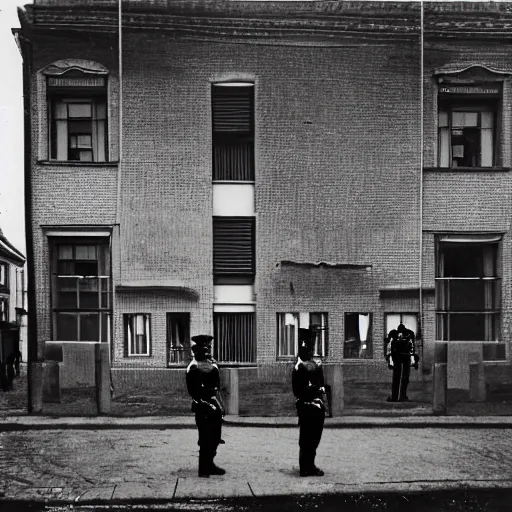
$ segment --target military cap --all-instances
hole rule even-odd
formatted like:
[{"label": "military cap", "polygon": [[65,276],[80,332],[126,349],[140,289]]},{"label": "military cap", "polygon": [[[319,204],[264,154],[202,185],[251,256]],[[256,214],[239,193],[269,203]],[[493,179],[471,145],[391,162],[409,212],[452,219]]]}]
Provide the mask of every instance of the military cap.
[{"label": "military cap", "polygon": [[192,337],[191,336],[191,341],[196,345],[200,346],[209,345],[214,338],[213,336],[209,335],[197,335]]}]

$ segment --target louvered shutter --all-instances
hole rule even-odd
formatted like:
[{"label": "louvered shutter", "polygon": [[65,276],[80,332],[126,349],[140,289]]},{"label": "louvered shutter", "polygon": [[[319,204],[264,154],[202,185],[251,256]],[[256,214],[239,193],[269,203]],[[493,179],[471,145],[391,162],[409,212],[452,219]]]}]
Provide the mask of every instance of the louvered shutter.
[{"label": "louvered shutter", "polygon": [[250,217],[246,218],[227,218],[217,217],[213,219],[213,270],[215,276],[250,276],[254,275],[254,218]]},{"label": "louvered shutter", "polygon": [[252,133],[253,127],[253,86],[229,86],[213,85],[212,90],[213,126],[214,133]]},{"label": "louvered shutter", "polygon": [[212,92],[213,156],[213,180],[221,180],[254,181],[254,88],[251,83],[243,86],[223,85],[212,85]]}]

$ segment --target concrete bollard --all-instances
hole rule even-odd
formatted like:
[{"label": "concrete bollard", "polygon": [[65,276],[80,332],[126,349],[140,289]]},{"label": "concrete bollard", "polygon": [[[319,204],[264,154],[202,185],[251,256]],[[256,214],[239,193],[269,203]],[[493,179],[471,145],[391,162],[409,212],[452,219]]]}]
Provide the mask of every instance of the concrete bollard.
[{"label": "concrete bollard", "polygon": [[434,414],[446,414],[447,404],[447,363],[433,363],[432,396],[432,409]]},{"label": "concrete bollard", "polygon": [[222,370],[225,390],[224,399],[225,414],[239,416],[239,372],[238,368],[226,368]]},{"label": "concrete bollard", "polygon": [[111,410],[110,373],[109,345],[105,343],[99,343],[95,345],[95,366],[96,388],[96,398],[98,414],[109,414]]},{"label": "concrete bollard", "polygon": [[43,366],[42,362],[32,362],[31,365],[31,404],[32,414],[42,414],[43,408]]},{"label": "concrete bollard", "polygon": [[344,392],[343,369],[341,364],[324,365],[324,376],[326,384],[330,386],[331,396],[331,413],[334,418],[342,415],[344,408]]}]

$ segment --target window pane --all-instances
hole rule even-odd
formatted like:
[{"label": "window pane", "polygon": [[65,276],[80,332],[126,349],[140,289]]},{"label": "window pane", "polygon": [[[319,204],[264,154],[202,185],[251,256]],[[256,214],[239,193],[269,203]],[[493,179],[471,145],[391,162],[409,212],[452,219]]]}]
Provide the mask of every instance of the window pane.
[{"label": "window pane", "polygon": [[97,260],[97,247],[94,245],[76,245],[76,260]]},{"label": "window pane", "polygon": [[484,361],[491,361],[506,360],[506,348],[505,343],[497,343],[493,344],[483,344],[483,357]]},{"label": "window pane", "polygon": [[493,112],[485,112],[485,111],[481,113],[481,124],[482,128],[493,128],[493,123],[494,117]]},{"label": "window pane", "polygon": [[56,304],[54,307],[61,309],[76,309],[78,306],[77,301],[78,279],[73,277],[69,278],[56,276]]},{"label": "window pane", "polygon": [[449,126],[448,121],[448,113],[443,111],[440,111],[439,113],[438,126],[441,127],[447,127]]},{"label": "window pane", "polygon": [[91,135],[78,135],[77,138],[77,146],[75,147],[82,148],[92,148],[92,139]]},{"label": "window pane", "polygon": [[371,334],[371,314],[367,313],[347,313],[345,316],[345,333],[344,354],[344,358],[348,359],[355,358],[371,358],[373,353]]},{"label": "window pane", "polygon": [[80,313],[80,341],[99,341],[99,313]]},{"label": "window pane", "polygon": [[465,112],[464,115],[464,125],[468,127],[477,127],[478,125],[478,113],[476,112]]},{"label": "window pane", "polygon": [[386,336],[388,335],[390,331],[397,328],[400,323],[400,314],[387,314],[386,317]]},{"label": "window pane", "polygon": [[453,341],[485,341],[486,337],[485,322],[485,314],[451,314],[449,317],[449,339]]},{"label": "window pane", "polygon": [[68,108],[69,118],[78,118],[91,117],[91,103],[69,103]]},{"label": "window pane", "polygon": [[85,279],[79,279],[79,308],[99,308],[99,294],[98,285],[99,287],[98,279],[92,278]]},{"label": "window pane", "polygon": [[78,341],[78,313],[60,313],[56,313],[56,328],[55,339],[58,341]]},{"label": "window pane", "polygon": [[493,133],[492,129],[481,129],[481,167],[492,167],[493,163]]},{"label": "window pane", "polygon": [[214,325],[215,339],[214,352],[215,356],[219,361],[228,362],[232,362],[247,363],[256,361],[255,330],[254,313],[228,313],[222,314],[218,313],[214,315]]},{"label": "window pane", "polygon": [[465,123],[464,112],[453,112],[452,115],[452,127],[464,127]]},{"label": "window pane", "polygon": [[93,160],[92,155],[92,151],[83,151],[83,150],[78,152],[78,160],[81,161],[92,162]]},{"label": "window pane", "polygon": [[190,321],[190,313],[167,313],[167,335],[168,357],[168,364],[186,364],[191,360],[190,337],[189,331]]},{"label": "window pane", "polygon": [[53,104],[54,107],[53,112],[53,116],[55,120],[67,120],[68,115],[67,104],[61,101],[54,101]]},{"label": "window pane", "polygon": [[450,167],[450,132],[449,128],[441,128],[439,132],[439,165],[442,167]]},{"label": "window pane", "polygon": [[61,245],[59,246],[58,247],[58,258],[62,260],[69,260],[73,259],[73,246]]},{"label": "window pane", "polygon": [[402,322],[406,328],[412,330],[416,337],[417,333],[417,315],[413,314],[403,314],[402,317]]}]

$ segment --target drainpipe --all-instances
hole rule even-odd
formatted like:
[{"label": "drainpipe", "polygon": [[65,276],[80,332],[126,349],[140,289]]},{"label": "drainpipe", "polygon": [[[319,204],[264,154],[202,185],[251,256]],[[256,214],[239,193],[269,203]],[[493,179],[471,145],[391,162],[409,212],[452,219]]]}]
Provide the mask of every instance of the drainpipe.
[{"label": "drainpipe", "polygon": [[424,25],[424,5],[423,0],[421,0],[420,9],[420,175],[419,220],[419,309],[419,317],[421,333],[421,341],[422,355],[424,355],[423,311],[423,292],[422,288],[423,282],[423,185],[424,145],[424,108],[423,104],[424,88]]},{"label": "drainpipe", "polygon": [[[14,33],[22,58],[23,92],[24,124],[24,161],[25,215],[27,282],[27,307],[28,311],[27,320],[27,408],[29,414],[42,412],[42,366],[38,356],[37,314],[36,310],[37,306],[35,284],[34,245],[32,203],[32,167],[31,106],[32,42],[17,31]],[[41,399],[40,404],[38,399],[39,395]]]},{"label": "drainpipe", "polygon": [[118,132],[118,165],[117,188],[116,220],[116,223],[119,227],[120,221],[121,188],[121,165],[123,150],[123,139],[122,135],[123,115],[123,91],[122,58],[122,0],[118,0],[118,66],[119,96]]}]

